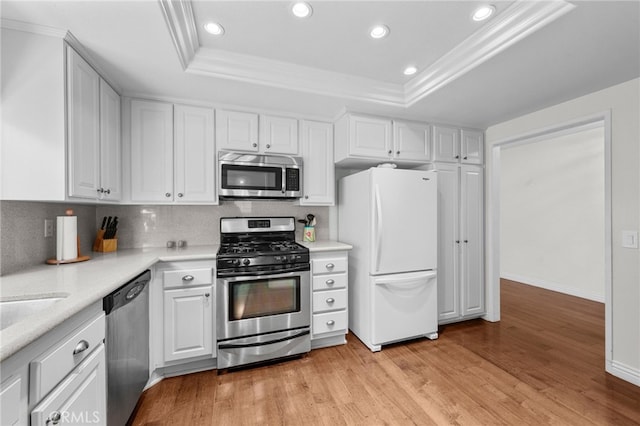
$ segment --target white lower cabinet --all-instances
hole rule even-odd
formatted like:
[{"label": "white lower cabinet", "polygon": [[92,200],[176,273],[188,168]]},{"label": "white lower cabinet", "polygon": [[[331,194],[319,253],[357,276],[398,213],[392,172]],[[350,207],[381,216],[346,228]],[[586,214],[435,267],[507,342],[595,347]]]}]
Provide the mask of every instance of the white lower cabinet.
[{"label": "white lower cabinet", "polygon": [[460,321],[481,316],[485,313],[485,297],[483,231],[483,197],[484,191],[483,168],[478,166],[461,166],[446,164],[437,164],[438,178],[438,218],[439,224],[438,247],[438,307],[440,324]]},{"label": "white lower cabinet", "polygon": [[347,251],[339,250],[340,251],[312,252],[310,256],[311,264],[312,300],[312,313],[311,330],[312,348],[328,346],[346,343],[345,335],[348,331],[348,256]]},{"label": "white lower cabinet", "polygon": [[39,426],[62,424],[83,425],[87,424],[106,425],[106,365],[104,344],[100,343],[96,349],[86,358],[31,411],[31,426]]},{"label": "white lower cabinet", "polygon": [[21,395],[22,379],[19,374],[10,377],[4,381],[0,387],[0,424],[9,426],[20,425],[26,423],[24,413],[27,409],[26,404],[21,404]]},{"label": "white lower cabinet", "polygon": [[213,291],[214,265],[212,261],[184,261],[182,262],[158,263],[155,267],[155,272],[150,292],[151,369],[163,368],[198,360],[215,358],[215,292]]}]

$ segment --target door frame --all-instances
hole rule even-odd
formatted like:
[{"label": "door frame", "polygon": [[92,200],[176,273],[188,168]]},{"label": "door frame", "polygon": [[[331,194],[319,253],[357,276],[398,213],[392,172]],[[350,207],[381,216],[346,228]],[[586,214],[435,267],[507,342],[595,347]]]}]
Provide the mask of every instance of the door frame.
[{"label": "door frame", "polygon": [[604,203],[605,207],[604,218],[604,244],[605,257],[604,261],[605,301],[605,356],[608,366],[612,360],[612,308],[611,304],[612,284],[612,225],[611,202],[611,109],[601,112],[546,127],[533,130],[517,136],[499,140],[490,146],[490,152],[492,161],[490,171],[490,184],[488,188],[487,211],[486,271],[487,287],[486,303],[487,307],[485,319],[489,321],[500,321],[500,209],[501,169],[501,150],[507,148],[537,142],[558,136],[566,135],[598,126],[602,126],[604,131]]}]

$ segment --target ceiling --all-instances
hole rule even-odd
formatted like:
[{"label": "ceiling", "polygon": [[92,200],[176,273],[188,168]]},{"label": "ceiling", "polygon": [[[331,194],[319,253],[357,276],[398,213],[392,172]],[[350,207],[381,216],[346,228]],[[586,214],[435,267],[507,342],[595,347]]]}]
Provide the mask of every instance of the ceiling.
[{"label": "ceiling", "polygon": [[[640,76],[640,1],[491,1],[497,11],[489,20],[479,23],[469,19],[479,1],[309,1],[314,13],[306,19],[294,18],[289,9],[291,1],[97,1],[1,1],[0,12],[5,27],[21,28],[22,22],[69,31],[82,45],[89,58],[121,94],[249,109],[263,109],[333,120],[345,109],[403,118],[482,128]],[[373,40],[367,34],[375,23],[384,23],[391,29],[388,38]],[[203,31],[203,24],[212,19],[225,27],[225,35],[216,38]],[[404,76],[402,71],[409,63],[419,69],[414,76]]]}]

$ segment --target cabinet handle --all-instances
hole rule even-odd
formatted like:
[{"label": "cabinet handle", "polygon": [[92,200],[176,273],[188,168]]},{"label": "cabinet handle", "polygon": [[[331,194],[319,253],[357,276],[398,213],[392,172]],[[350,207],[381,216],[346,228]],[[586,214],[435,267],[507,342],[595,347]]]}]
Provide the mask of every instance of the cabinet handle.
[{"label": "cabinet handle", "polygon": [[332,279],[328,279],[327,281],[326,279],[326,284],[327,286],[331,286],[335,284],[335,281]]},{"label": "cabinet handle", "polygon": [[390,155],[394,152],[391,150],[389,150],[388,153]]},{"label": "cabinet handle", "polygon": [[460,157],[461,156],[457,155],[456,154],[455,159],[459,159]]},{"label": "cabinet handle", "polygon": [[333,298],[327,298],[326,301],[327,304],[333,304],[335,301],[335,299]]},{"label": "cabinet handle", "polygon": [[179,198],[182,198],[183,197],[183,193],[179,193],[177,194]]},{"label": "cabinet handle", "polygon": [[51,424],[55,425],[59,424],[59,423],[61,419],[61,413],[58,411],[53,411],[49,416],[46,421],[46,425]]},{"label": "cabinet handle", "polygon": [[182,280],[188,282],[190,282],[194,280],[194,277],[191,275],[187,275],[183,276]]},{"label": "cabinet handle", "polygon": [[104,189],[103,188],[99,188],[98,187],[97,192],[101,194],[104,193]]},{"label": "cabinet handle", "polygon": [[307,195],[306,194],[304,198],[307,199],[310,197]]},{"label": "cabinet handle", "polygon": [[334,320],[330,320],[326,322],[327,327],[328,326],[331,326],[335,325],[335,321]]},{"label": "cabinet handle", "polygon": [[466,160],[469,158],[466,156],[464,156],[463,159]]},{"label": "cabinet handle", "polygon": [[269,144],[267,144],[266,147],[268,149],[272,146]]},{"label": "cabinet handle", "polygon": [[454,241],[458,244],[460,243],[460,240],[458,240]]},{"label": "cabinet handle", "polygon": [[252,146],[253,148],[254,146],[254,148],[258,146],[257,143],[253,143]]},{"label": "cabinet handle", "polygon": [[109,195],[111,191],[109,190],[111,189],[108,189],[105,191],[107,195]]},{"label": "cabinet handle", "polygon": [[204,295],[207,299],[210,295],[210,293],[205,293]]},{"label": "cabinet handle", "polygon": [[332,269],[336,266],[332,263],[328,263],[327,265],[326,263],[326,269]]},{"label": "cabinet handle", "polygon": [[165,197],[171,197],[171,193],[167,192],[166,194],[165,192]]},{"label": "cabinet handle", "polygon": [[397,150],[396,155],[400,155],[400,151],[398,151]]},{"label": "cabinet handle", "polygon": [[464,243],[468,243],[468,240],[464,240]]},{"label": "cabinet handle", "polygon": [[85,340],[81,340],[80,343],[79,341],[73,351],[73,355],[75,355],[81,353],[85,351],[89,348],[89,343]]}]

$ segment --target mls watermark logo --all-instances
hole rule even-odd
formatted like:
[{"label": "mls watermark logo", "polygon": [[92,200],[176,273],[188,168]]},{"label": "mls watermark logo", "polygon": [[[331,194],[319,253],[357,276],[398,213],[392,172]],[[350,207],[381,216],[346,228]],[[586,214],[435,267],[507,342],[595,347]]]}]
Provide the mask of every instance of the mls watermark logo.
[{"label": "mls watermark logo", "polygon": [[55,425],[60,424],[89,425],[87,424],[102,424],[100,412],[98,411],[54,411],[49,416],[46,423]]}]

